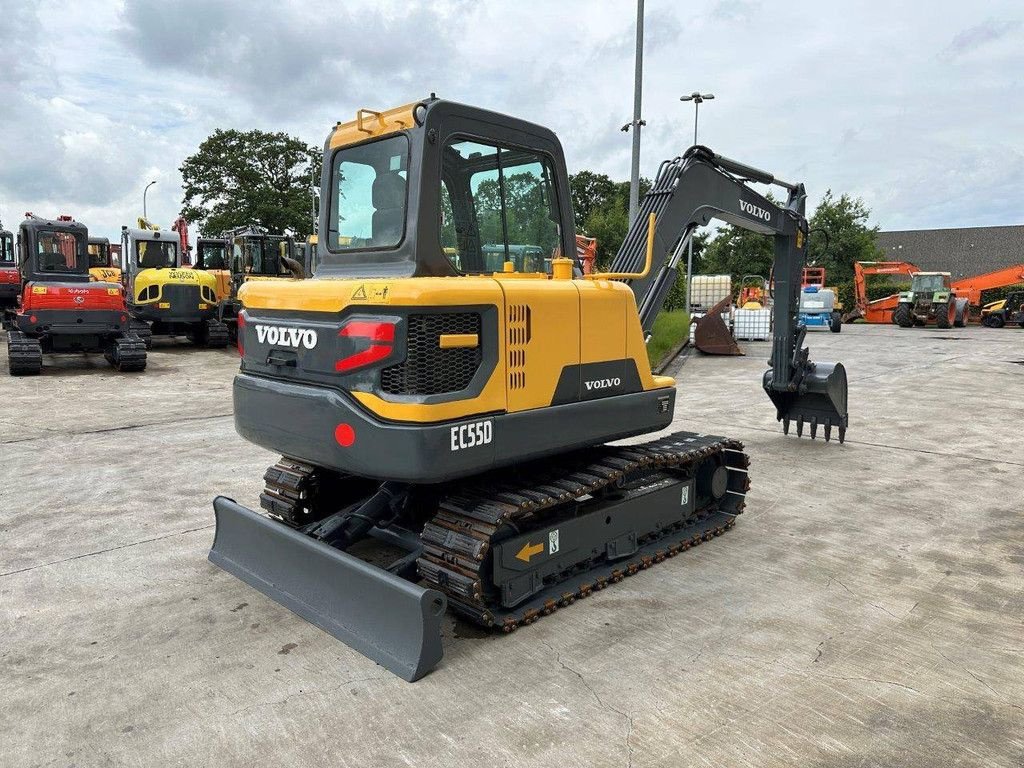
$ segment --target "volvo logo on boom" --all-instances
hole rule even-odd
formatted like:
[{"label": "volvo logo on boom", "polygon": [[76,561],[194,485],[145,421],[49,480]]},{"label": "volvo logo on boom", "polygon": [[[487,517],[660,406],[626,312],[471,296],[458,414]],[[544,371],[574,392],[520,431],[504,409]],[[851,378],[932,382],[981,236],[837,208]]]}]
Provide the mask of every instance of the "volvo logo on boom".
[{"label": "volvo logo on boom", "polygon": [[311,350],[316,346],[318,339],[316,330],[291,327],[267,326],[258,324],[254,326],[259,343],[265,343],[275,346],[286,346],[298,349],[301,346],[307,349]]},{"label": "volvo logo on boom", "polygon": [[746,201],[740,199],[739,204],[741,211],[750,215],[768,222],[771,220],[771,215],[769,211]]}]

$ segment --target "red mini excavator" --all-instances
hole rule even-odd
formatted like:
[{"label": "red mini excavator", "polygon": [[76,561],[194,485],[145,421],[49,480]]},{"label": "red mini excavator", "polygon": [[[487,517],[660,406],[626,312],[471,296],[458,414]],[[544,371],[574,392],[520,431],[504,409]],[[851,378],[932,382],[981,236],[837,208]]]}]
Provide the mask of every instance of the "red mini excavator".
[{"label": "red mini excavator", "polygon": [[123,372],[144,370],[147,361],[144,342],[131,332],[123,288],[119,283],[93,281],[89,272],[88,229],[67,215],[49,220],[28,213],[19,228],[18,242],[21,294],[20,306],[11,315],[11,328],[8,333],[8,360],[10,375],[32,375],[41,373],[43,353],[84,352],[102,352],[111,365]]}]

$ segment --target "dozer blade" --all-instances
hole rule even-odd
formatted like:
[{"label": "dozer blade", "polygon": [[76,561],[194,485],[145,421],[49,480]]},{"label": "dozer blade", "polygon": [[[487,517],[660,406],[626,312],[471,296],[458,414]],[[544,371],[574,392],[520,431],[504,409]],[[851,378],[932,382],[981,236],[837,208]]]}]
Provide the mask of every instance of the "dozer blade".
[{"label": "dozer blade", "polygon": [[789,434],[791,421],[796,421],[797,436],[802,436],[805,425],[809,427],[812,440],[816,437],[818,428],[823,426],[825,440],[830,441],[833,428],[838,428],[839,443],[844,443],[848,421],[848,392],[845,368],[841,363],[813,363],[803,378],[802,392],[774,391],[771,386],[771,370],[766,372],[764,378],[764,388],[777,409],[777,419],[783,423],[784,434]]},{"label": "dozer blade", "polygon": [[731,305],[731,296],[726,296],[709,310],[705,316],[696,321],[696,326],[694,334],[694,345],[700,351],[706,354],[741,356],[745,354],[740,348],[729,330],[721,314]]},{"label": "dozer blade", "polygon": [[214,499],[216,530],[209,560],[407,681],[417,681],[442,659],[441,624],[448,602],[441,591],[423,588],[255,512],[224,496]]}]

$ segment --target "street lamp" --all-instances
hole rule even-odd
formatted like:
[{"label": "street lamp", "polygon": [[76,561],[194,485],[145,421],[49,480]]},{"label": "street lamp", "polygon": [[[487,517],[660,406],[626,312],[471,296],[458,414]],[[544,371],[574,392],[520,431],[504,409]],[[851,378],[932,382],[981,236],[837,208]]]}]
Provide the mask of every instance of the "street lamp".
[{"label": "street lamp", "polygon": [[143,207],[144,211],[143,218],[148,221],[147,209],[146,196],[147,198],[148,189],[157,182],[154,180],[148,183],[144,189],[143,198]]},{"label": "street lamp", "polygon": [[[694,118],[694,135],[693,144],[697,145],[697,136],[699,109],[700,104],[707,100],[711,100],[715,98],[714,94],[709,93],[703,94],[695,90],[693,93],[679,97],[682,102],[692,101],[695,107]],[[688,317],[691,310],[692,267],[693,261],[693,239],[691,235],[688,245],[687,277],[685,298]]]},{"label": "street lamp", "polygon": [[681,96],[679,101],[693,101],[695,106],[694,121],[694,144],[697,145],[697,129],[699,110],[699,106],[703,101],[715,99],[714,94],[702,94],[696,91],[688,95]]},{"label": "street lamp", "polygon": [[625,132],[633,129],[632,144],[631,173],[629,207],[629,222],[632,223],[637,214],[639,203],[639,176],[641,128],[647,124],[641,118],[643,60],[643,42],[644,0],[637,0],[636,47],[635,60],[634,103],[633,118],[631,122],[623,126],[621,130]]}]

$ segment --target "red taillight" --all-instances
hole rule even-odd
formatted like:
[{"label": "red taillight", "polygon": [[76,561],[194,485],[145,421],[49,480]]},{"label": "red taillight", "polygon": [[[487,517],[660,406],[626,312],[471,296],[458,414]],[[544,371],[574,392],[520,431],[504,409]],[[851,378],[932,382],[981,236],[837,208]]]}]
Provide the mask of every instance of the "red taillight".
[{"label": "red taillight", "polygon": [[372,342],[387,342],[385,343],[372,343],[366,348],[337,361],[335,365],[336,372],[348,372],[385,359],[392,353],[395,336],[395,323],[391,321],[351,321],[341,328],[339,332],[340,337],[356,339],[366,339]]},{"label": "red taillight", "polygon": [[237,319],[236,332],[236,340],[238,351],[240,356],[244,356],[243,333],[243,329],[246,322],[246,318],[244,310],[239,312]]},{"label": "red taillight", "polygon": [[339,332],[339,336],[345,337],[364,338],[374,341],[394,343],[395,327],[394,322],[362,321],[353,321],[346,324]]}]

